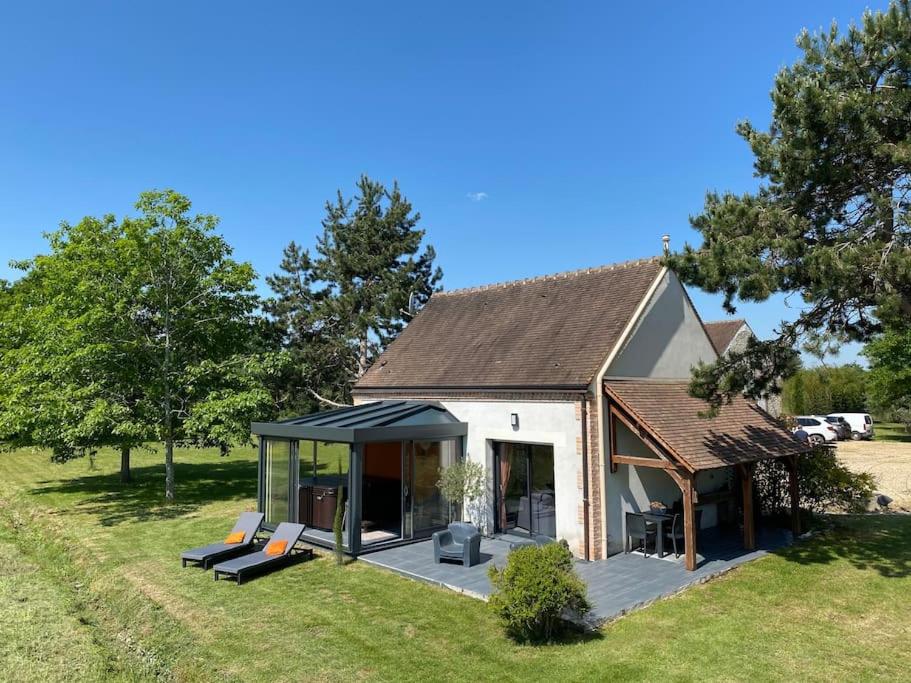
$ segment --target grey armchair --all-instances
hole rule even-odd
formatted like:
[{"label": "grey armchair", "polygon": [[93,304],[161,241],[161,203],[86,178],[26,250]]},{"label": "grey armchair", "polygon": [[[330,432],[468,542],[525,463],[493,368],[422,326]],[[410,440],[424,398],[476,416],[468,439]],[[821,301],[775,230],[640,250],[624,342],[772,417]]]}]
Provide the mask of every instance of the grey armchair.
[{"label": "grey armchair", "polygon": [[443,560],[452,560],[461,561],[466,568],[480,563],[480,551],[481,535],[478,529],[470,524],[462,522],[455,522],[448,525],[447,530],[435,532],[433,536],[434,554],[435,563],[439,563]]}]

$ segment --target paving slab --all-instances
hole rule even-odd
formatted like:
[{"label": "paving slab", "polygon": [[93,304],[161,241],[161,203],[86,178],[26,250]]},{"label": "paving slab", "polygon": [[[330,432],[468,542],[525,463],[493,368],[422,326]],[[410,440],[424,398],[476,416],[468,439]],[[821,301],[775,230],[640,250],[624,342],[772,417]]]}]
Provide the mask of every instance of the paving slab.
[{"label": "paving slab", "polygon": [[[700,532],[696,571],[687,572],[682,558],[645,556],[638,553],[619,554],[594,562],[576,561],[576,570],[588,588],[589,599],[593,608],[588,620],[593,624],[605,622],[664,597],[670,596],[691,585],[704,581],[789,544],[791,540],[791,533],[780,529],[760,529],[757,533],[757,550],[745,551],[736,535],[722,534],[713,529]],[[512,543],[518,539],[509,535],[482,538],[480,564],[468,568],[456,563],[434,563],[432,541],[428,540],[360,555],[359,560],[397,573],[410,578],[434,584],[480,599],[487,599],[493,590],[486,572],[490,566],[504,567]]]}]

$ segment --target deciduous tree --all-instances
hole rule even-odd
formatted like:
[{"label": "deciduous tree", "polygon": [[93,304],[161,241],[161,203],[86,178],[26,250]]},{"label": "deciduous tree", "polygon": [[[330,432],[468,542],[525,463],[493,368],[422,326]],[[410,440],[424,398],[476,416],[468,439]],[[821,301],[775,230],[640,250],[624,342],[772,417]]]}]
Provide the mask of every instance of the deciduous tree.
[{"label": "deciduous tree", "polygon": [[869,381],[869,391],[872,407],[880,414],[899,419],[906,424],[911,424],[911,346],[911,325],[902,328],[894,327],[873,339],[863,350],[870,362]]},{"label": "deciduous tree", "polygon": [[0,367],[0,438],[13,445],[34,444],[51,447],[59,458],[72,457],[108,445],[119,445],[125,453],[123,473],[128,474],[128,450],[147,439],[164,442],[167,500],[175,499],[174,444],[209,445],[227,451],[232,444],[249,440],[249,421],[270,416],[274,409],[266,381],[281,368],[282,355],[264,352],[252,266],[232,260],[230,246],[214,232],[218,219],[209,215],[191,215],[189,199],[171,190],[142,193],[137,206],[141,215],[117,221],[113,216],[85,219],[50,235],[50,253],[21,264],[25,275],[0,296],[2,348]]},{"label": "deciduous tree", "polygon": [[111,215],[100,218],[87,217],[75,225],[63,224],[60,229],[48,235],[50,252],[15,264],[25,274],[8,289],[0,310],[0,436],[9,446],[32,445],[51,449],[54,459],[61,461],[110,445],[121,451],[121,482],[130,482],[130,451],[154,434],[143,412],[141,384],[145,369],[123,336],[121,285],[126,271],[115,247],[124,236],[123,227]]}]

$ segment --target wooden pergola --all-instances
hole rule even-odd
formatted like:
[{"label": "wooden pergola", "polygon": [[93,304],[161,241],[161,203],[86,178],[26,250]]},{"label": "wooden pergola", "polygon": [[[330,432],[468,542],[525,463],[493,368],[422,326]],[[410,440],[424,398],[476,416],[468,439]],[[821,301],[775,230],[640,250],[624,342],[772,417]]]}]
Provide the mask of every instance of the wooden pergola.
[{"label": "wooden pergola", "polygon": [[[609,431],[608,463],[611,473],[616,472],[618,465],[664,470],[681,490],[684,525],[685,565],[687,570],[695,570],[697,562],[695,508],[700,503],[695,481],[697,471],[731,467],[737,472],[741,488],[743,505],[743,545],[746,550],[755,550],[756,536],[753,497],[753,477],[756,461],[780,458],[788,467],[792,531],[796,537],[800,532],[799,499],[799,486],[796,461],[803,449],[795,442],[792,452],[770,457],[767,450],[757,449],[752,455],[742,450],[719,464],[692,461],[651,425],[613,388],[618,382],[610,383],[606,382],[604,388],[607,399]],[[655,457],[642,457],[619,452],[617,446],[617,423],[622,424],[642,441]],[[700,429],[699,423],[694,423],[691,429]]]}]

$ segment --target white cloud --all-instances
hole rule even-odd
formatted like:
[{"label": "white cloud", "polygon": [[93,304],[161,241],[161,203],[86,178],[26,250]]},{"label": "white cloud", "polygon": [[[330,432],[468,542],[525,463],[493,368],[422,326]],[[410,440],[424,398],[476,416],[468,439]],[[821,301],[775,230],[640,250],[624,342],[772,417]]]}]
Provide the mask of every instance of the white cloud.
[{"label": "white cloud", "polygon": [[470,192],[466,195],[472,202],[480,202],[488,198],[488,194],[485,192]]}]

